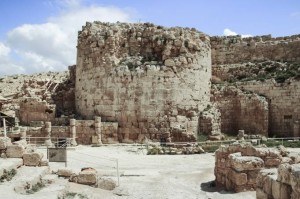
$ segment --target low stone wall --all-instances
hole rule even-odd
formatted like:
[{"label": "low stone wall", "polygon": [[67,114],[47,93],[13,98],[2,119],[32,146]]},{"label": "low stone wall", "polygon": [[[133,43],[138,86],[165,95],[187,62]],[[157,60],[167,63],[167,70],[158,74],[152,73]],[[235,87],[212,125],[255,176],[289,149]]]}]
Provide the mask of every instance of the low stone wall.
[{"label": "low stone wall", "polygon": [[257,178],[257,182],[256,197],[258,199],[300,199],[300,164],[290,164],[286,163],[281,165],[276,169],[268,169],[262,170],[259,174]]},{"label": "low stone wall", "polygon": [[205,152],[201,146],[197,144],[188,143],[186,144],[177,145],[174,143],[166,143],[163,145],[162,145],[159,143],[150,143],[148,147],[147,148],[147,155],[167,155],[165,154],[174,155],[193,154],[198,154],[205,153]]},{"label": "low stone wall", "polygon": [[216,185],[220,187],[224,187],[228,190],[232,190],[236,192],[246,191],[251,190],[255,190],[256,186],[256,178],[260,170],[264,168],[271,168],[276,167],[284,161],[283,156],[287,155],[286,151],[283,147],[280,149],[260,148],[256,148],[248,144],[233,144],[226,146],[222,146],[216,151],[215,156],[215,169]]}]

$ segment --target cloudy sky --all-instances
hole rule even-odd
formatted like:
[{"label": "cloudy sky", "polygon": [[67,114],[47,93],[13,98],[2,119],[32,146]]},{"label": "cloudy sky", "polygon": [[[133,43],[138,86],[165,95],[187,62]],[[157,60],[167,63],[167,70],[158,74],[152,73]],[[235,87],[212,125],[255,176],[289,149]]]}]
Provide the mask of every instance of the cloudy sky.
[{"label": "cloudy sky", "polygon": [[118,21],[127,22],[152,22],[156,24],[167,26],[173,26],[194,27],[210,35],[231,35],[240,34],[244,36],[272,34],[272,36],[283,36],[287,35],[300,34],[300,0],[0,0],[0,76],[9,74],[42,72],[43,71],[57,71],[66,70],[68,65],[72,65],[76,63],[76,48],[77,32],[86,21],[95,21],[93,20],[114,22]]}]

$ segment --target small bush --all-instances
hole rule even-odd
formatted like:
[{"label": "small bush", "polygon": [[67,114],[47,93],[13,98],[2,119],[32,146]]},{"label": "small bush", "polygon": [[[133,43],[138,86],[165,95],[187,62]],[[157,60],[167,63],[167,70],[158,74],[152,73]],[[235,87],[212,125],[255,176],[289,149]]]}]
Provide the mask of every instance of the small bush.
[{"label": "small bush", "polygon": [[39,191],[40,190],[44,187],[46,186],[42,183],[40,182],[36,183],[38,184],[33,185],[31,189],[26,191],[28,194],[32,194]]},{"label": "small bush", "polygon": [[283,83],[290,77],[286,74],[279,74],[275,79],[276,82],[279,83]]},{"label": "small bush", "polygon": [[3,174],[0,178],[0,182],[8,181],[12,180],[12,178],[16,175],[17,171],[14,169],[13,169],[9,171],[8,171],[4,169]]}]

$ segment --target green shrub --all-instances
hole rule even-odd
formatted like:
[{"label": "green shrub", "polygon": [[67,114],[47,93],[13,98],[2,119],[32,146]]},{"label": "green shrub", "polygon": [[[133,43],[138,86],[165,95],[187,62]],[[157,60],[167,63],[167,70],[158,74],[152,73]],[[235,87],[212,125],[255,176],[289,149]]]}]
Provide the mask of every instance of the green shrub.
[{"label": "green shrub", "polygon": [[14,169],[13,169],[9,171],[8,171],[4,169],[3,174],[0,178],[0,182],[9,181],[16,175],[17,171]]}]

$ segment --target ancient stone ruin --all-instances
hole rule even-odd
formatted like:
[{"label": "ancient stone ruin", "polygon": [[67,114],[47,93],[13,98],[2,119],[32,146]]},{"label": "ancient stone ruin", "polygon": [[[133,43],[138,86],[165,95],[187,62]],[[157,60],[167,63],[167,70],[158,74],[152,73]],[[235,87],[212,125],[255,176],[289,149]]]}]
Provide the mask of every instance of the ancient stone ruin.
[{"label": "ancient stone ruin", "polygon": [[290,164],[286,163],[281,165],[276,169],[265,169],[260,172],[257,178],[257,182],[256,197],[258,199],[274,199],[278,198],[283,199],[295,199],[300,198],[299,180],[300,164]]},{"label": "ancient stone ruin", "polygon": [[[206,153],[197,141],[204,138],[210,140],[222,140],[228,136],[236,136],[240,142],[220,147],[215,154],[215,182],[218,187],[237,192],[256,190],[257,199],[300,198],[299,181],[299,156],[290,156],[284,147],[272,149],[261,146],[255,147],[241,142],[245,139],[252,139],[260,140],[264,137],[292,137],[296,138],[300,136],[300,108],[299,103],[300,91],[300,35],[273,38],[269,35],[245,38],[240,36],[218,37],[211,37],[193,28],[184,28],[178,27],[168,28],[148,23],[105,23],[96,21],[86,23],[78,33],[77,58],[76,65],[69,66],[69,71],[60,73],[52,72],[36,74],[7,76],[0,78],[0,125],[1,129],[0,146],[1,158],[18,159],[14,160],[10,170],[0,170],[0,179],[8,180],[15,174],[14,170],[22,166],[21,174],[31,171],[27,167],[36,167],[38,179],[30,179],[36,184],[29,184],[26,178],[13,188],[16,192],[26,194],[34,190],[41,181],[40,174],[49,173],[48,162],[43,159],[43,155],[26,142],[52,147],[62,143],[63,146],[89,145],[100,146],[104,144],[128,143],[147,143],[149,154],[174,155]],[[58,170],[55,176],[68,178],[70,182],[108,190],[114,189],[116,185],[114,181],[106,178],[99,178],[96,170],[89,168],[76,173],[69,170]],[[47,175],[43,180],[51,183],[55,177]],[[62,193],[61,198],[67,197],[66,193]]]},{"label": "ancient stone ruin", "polygon": [[[69,73],[59,73],[35,74],[31,76],[13,76],[0,78],[0,89],[2,97],[0,98],[1,116],[7,118],[7,127],[11,129],[9,136],[16,140],[25,135],[35,137],[68,137],[78,144],[142,143],[148,140],[167,142],[187,142],[196,141],[198,136],[206,135],[209,140],[219,140],[225,138],[223,134],[236,135],[242,130],[249,135],[256,135],[288,137],[296,137],[300,136],[299,119],[299,57],[300,39],[299,35],[287,37],[272,38],[270,35],[245,38],[239,36],[219,37],[211,37],[193,28],[168,28],[147,23],[105,23],[97,22],[87,23],[78,34],[77,64],[69,67]],[[51,122],[51,131],[45,126],[47,122]],[[18,128],[19,124],[26,128]]]},{"label": "ancient stone ruin", "polygon": [[216,186],[224,186],[228,190],[232,190],[236,192],[246,191],[251,190],[255,190],[256,186],[256,179],[259,172],[261,170],[264,168],[274,168],[278,167],[281,163],[286,161],[290,161],[290,158],[284,158],[288,155],[286,149],[282,148],[278,149],[264,148],[256,148],[251,145],[247,144],[232,144],[232,145],[220,147],[215,154],[216,161],[215,162],[215,166]]},{"label": "ancient stone ruin", "polygon": [[211,60],[209,36],[195,30],[180,28],[166,28],[148,23],[144,24],[128,24],[120,23],[114,24],[95,22],[89,23],[79,32],[76,74],[76,110],[84,117],[88,119],[98,115],[105,121],[118,122],[119,126],[119,134],[121,142],[141,142],[145,137],[158,140],[164,138],[170,141],[194,141],[198,128],[198,114],[209,104],[210,88]]}]

